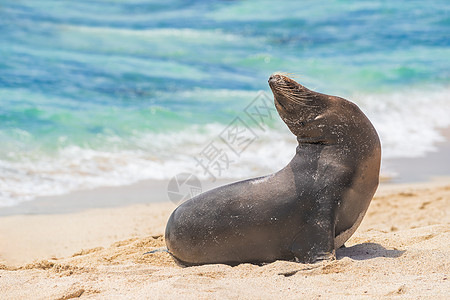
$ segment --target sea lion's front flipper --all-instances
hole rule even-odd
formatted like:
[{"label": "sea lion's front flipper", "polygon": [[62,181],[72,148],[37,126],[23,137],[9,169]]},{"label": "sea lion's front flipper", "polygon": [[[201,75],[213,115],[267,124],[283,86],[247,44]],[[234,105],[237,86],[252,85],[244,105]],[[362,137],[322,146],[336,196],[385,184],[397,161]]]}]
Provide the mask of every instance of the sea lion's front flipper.
[{"label": "sea lion's front flipper", "polygon": [[324,228],[317,224],[312,224],[303,226],[300,232],[296,236],[291,246],[291,251],[294,256],[296,261],[303,263],[313,263],[322,260],[330,260],[335,259],[334,238],[334,230],[330,230],[329,227]]},{"label": "sea lion's front flipper", "polygon": [[296,260],[296,261],[304,263],[313,263],[322,260],[330,260],[335,258],[335,245],[334,241],[335,237],[335,202],[331,200],[326,200],[324,198],[319,199],[320,205],[316,205],[317,210],[311,213],[306,223],[302,227],[295,237],[291,245],[290,249]]}]

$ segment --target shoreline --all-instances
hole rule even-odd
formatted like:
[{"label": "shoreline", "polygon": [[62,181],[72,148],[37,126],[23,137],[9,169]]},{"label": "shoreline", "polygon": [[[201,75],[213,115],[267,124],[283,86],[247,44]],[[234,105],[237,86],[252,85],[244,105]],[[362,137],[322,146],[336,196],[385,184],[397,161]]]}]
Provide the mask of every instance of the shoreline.
[{"label": "shoreline", "polygon": [[[60,195],[48,196],[40,196],[28,201],[21,202],[12,206],[0,207],[0,217],[14,215],[24,215],[70,213],[81,211],[88,209],[122,207],[137,204],[163,202],[170,202],[167,191],[169,179],[160,180],[148,179],[127,185],[98,187],[93,189],[75,191]],[[421,157],[405,158],[382,159],[380,179],[380,185],[429,183],[442,178],[450,177],[450,127],[440,129],[440,133],[443,139],[435,145],[435,150]],[[220,178],[213,182],[206,180],[201,180],[202,192],[233,182],[244,180],[249,178]]]},{"label": "shoreline", "polygon": [[[50,214],[72,213],[90,209],[122,207],[138,204],[144,204],[164,202],[170,202],[167,191],[169,179],[161,180],[148,179],[140,181],[129,185],[100,187],[88,190],[76,191],[61,195],[36,197],[36,199],[25,201],[13,206],[0,207],[0,217],[15,215],[27,215]],[[425,157],[387,159],[382,162],[382,172],[380,176],[380,185],[417,184],[433,182],[442,178],[450,177],[450,135],[450,127],[442,131],[445,140],[436,145],[437,150],[429,153]],[[201,181],[202,187],[202,192],[230,183],[246,179],[219,179],[214,182],[205,180]],[[389,176],[390,172],[395,172],[395,176]]]},{"label": "shoreline", "polygon": [[429,152],[422,156],[421,157],[388,159],[382,160],[382,171],[389,173],[394,173],[394,176],[387,176],[387,180],[386,183],[413,183],[433,181],[434,178],[445,177],[450,177],[450,128],[444,128],[439,131],[444,141],[438,142],[435,146],[435,151]]},{"label": "shoreline", "polygon": [[[75,191],[67,194],[52,196],[37,197],[36,199],[19,203],[18,205],[6,207],[0,207],[0,217],[16,215],[42,215],[63,214],[80,212],[85,210],[94,209],[124,207],[139,204],[164,203],[172,203],[169,199],[167,189],[169,180],[144,180],[133,184],[124,186],[100,187],[89,190]],[[220,179],[215,182],[206,181],[202,182],[202,191],[204,192],[213,188],[237,181],[235,180]]]}]

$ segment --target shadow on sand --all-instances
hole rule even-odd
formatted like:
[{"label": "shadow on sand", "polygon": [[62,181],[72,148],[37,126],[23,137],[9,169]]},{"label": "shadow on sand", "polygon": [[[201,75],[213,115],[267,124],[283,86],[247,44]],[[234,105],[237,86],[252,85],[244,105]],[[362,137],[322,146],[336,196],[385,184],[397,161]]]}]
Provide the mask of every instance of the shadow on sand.
[{"label": "shadow on sand", "polygon": [[337,250],[336,253],[337,259],[340,259],[344,257],[348,257],[355,260],[364,260],[371,259],[379,257],[396,258],[400,257],[405,251],[403,250],[387,249],[379,244],[375,243],[363,243],[359,244],[349,247],[343,247]]}]

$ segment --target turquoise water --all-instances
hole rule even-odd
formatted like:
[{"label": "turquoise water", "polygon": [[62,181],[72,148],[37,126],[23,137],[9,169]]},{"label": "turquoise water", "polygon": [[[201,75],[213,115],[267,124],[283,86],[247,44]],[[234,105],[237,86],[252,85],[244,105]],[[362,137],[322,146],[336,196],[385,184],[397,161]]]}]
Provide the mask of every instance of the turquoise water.
[{"label": "turquoise water", "polygon": [[[245,116],[244,109],[262,90],[271,95],[266,80],[275,71],[291,72],[299,82],[317,91],[342,96],[356,102],[374,123],[380,134],[385,158],[425,155],[442,138],[437,130],[450,125],[450,1],[329,1],[322,3],[315,1],[167,1],[41,1],[0,1],[0,205],[13,205],[40,195],[60,194],[68,191],[105,185],[120,185],[151,178],[169,178],[181,171],[205,175],[193,158],[212,141],[220,142],[219,135],[238,116]],[[241,154],[229,159],[233,161],[220,177],[245,177],[264,174],[279,169],[293,154],[295,141],[280,121],[275,118],[267,121],[265,131],[247,120],[247,124],[259,137]]]}]

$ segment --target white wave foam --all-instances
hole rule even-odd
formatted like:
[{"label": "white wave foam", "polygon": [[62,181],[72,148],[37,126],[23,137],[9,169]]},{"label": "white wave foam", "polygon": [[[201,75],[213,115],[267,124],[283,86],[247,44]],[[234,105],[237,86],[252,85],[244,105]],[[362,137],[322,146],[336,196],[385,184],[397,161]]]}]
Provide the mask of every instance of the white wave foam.
[{"label": "white wave foam", "polygon": [[[178,133],[152,134],[134,138],[133,143],[137,148],[133,150],[105,151],[88,149],[72,146],[60,150],[56,157],[42,157],[38,160],[24,158],[17,162],[0,161],[0,206],[14,205],[20,202],[30,200],[38,196],[57,195],[76,190],[89,189],[101,186],[114,186],[123,185],[146,179],[168,179],[182,172],[190,172],[204,180],[212,179],[197,162],[194,157],[199,155],[209,143],[213,142],[229,156],[231,162],[228,168],[223,170],[217,177],[228,178],[239,178],[266,173],[279,166],[280,161],[287,163],[293,155],[295,147],[295,139],[290,139],[281,138],[277,145],[270,141],[270,136],[281,135],[273,130],[258,133],[259,137],[240,157],[234,154],[218,137],[226,126],[217,124],[210,124],[203,127],[196,125]],[[286,131],[283,135],[290,136]]]},{"label": "white wave foam", "polygon": [[438,129],[450,126],[450,88],[431,88],[405,91],[387,94],[369,95],[358,95],[354,97],[357,103],[373,123],[379,133],[383,148],[383,158],[414,157],[424,156],[427,152],[436,150],[435,146],[437,142],[445,141],[443,137],[440,133]]},{"label": "white wave foam", "polygon": [[[262,130],[253,128],[258,137],[239,155],[235,154],[218,136],[227,126],[222,124],[194,125],[179,132],[140,135],[123,141],[118,136],[114,142],[120,144],[132,145],[132,149],[119,150],[109,149],[89,149],[72,146],[60,149],[56,156],[39,157],[39,159],[22,157],[13,161],[0,161],[0,206],[14,205],[38,196],[63,194],[71,191],[98,187],[123,185],[146,179],[168,179],[179,173],[186,172],[194,174],[203,180],[211,180],[209,176],[194,158],[200,154],[210,142],[225,153],[229,160],[228,166],[223,165],[220,174],[211,166],[210,171],[219,178],[243,178],[264,175],[278,170],[289,162],[295,153],[296,139],[281,122],[275,124],[276,128]],[[432,90],[423,91],[410,91],[402,93],[371,95],[359,95],[350,99],[355,100],[375,125],[382,141],[384,158],[420,156],[434,149],[435,143],[443,139],[439,133],[439,129],[450,125],[450,89]]]}]

